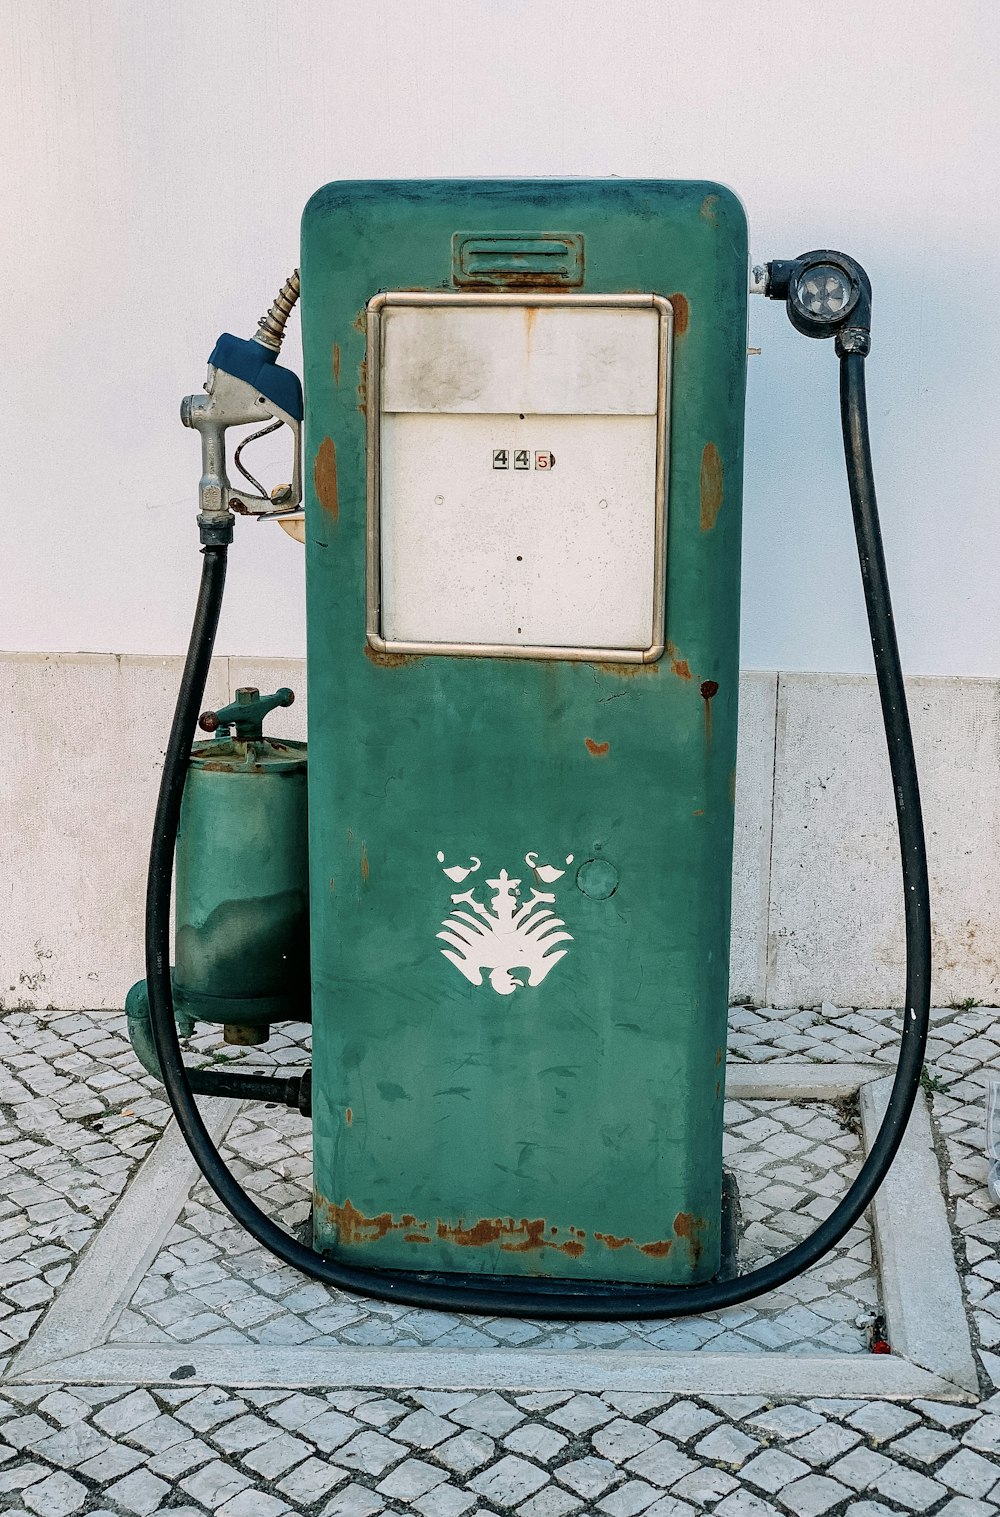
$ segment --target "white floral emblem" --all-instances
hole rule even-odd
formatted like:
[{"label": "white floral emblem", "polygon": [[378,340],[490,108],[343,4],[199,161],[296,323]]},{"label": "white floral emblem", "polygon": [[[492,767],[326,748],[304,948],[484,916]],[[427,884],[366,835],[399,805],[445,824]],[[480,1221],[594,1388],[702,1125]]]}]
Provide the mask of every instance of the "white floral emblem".
[{"label": "white floral emblem", "polygon": [[[485,882],[493,894],[488,908],[476,899],[475,887],[451,895],[452,909],[437,936],[449,946],[440,951],[472,985],[482,985],[484,969],[489,971],[489,984],[498,994],[509,995],[526,984],[532,987],[540,985],[557,962],[568,952],[556,945],[574,941],[563,920],[554,913],[555,893],[532,887],[528,901],[520,902],[520,879],[514,879],[503,869],[496,878]],[[525,854],[525,862],[542,884],[552,884],[566,873],[565,869],[537,863],[537,853]],[[442,872],[458,885],[481,868],[481,861],[473,855],[469,867],[455,866],[445,867]],[[528,969],[527,981],[510,973],[517,968]],[[438,862],[444,865],[444,853],[438,852]],[[574,861],[570,854],[565,863]]]}]

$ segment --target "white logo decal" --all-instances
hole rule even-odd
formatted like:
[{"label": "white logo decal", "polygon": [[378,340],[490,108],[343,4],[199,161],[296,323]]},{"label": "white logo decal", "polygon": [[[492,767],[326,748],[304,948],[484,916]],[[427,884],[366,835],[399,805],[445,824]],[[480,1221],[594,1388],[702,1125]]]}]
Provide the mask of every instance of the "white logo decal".
[{"label": "white logo decal", "polygon": [[[483,970],[489,970],[489,982],[496,993],[507,996],[525,985],[537,987],[568,950],[556,945],[574,941],[563,920],[551,909],[555,902],[555,893],[532,888],[528,901],[519,902],[521,879],[512,879],[504,868],[496,878],[485,882],[493,894],[488,908],[476,899],[474,887],[451,896],[452,910],[437,937],[450,946],[440,951],[473,986],[483,984]],[[525,862],[542,884],[551,884],[564,875],[566,870],[537,862],[537,852],[526,853]],[[481,867],[481,860],[472,855],[469,867],[453,866],[442,869],[446,876],[459,884]],[[516,968],[528,969],[527,981],[510,973]],[[444,853],[438,852],[438,863],[444,864]],[[567,856],[566,864],[572,863],[573,855]]]}]

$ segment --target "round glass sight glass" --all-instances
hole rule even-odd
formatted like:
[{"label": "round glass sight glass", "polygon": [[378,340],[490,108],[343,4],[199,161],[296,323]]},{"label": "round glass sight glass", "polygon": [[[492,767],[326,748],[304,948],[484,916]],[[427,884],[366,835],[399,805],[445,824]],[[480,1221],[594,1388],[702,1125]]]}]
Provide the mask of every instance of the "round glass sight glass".
[{"label": "round glass sight glass", "polygon": [[833,264],[819,264],[807,269],[799,278],[795,287],[795,299],[801,310],[818,321],[836,321],[852,303],[855,293],[853,282],[845,272]]}]

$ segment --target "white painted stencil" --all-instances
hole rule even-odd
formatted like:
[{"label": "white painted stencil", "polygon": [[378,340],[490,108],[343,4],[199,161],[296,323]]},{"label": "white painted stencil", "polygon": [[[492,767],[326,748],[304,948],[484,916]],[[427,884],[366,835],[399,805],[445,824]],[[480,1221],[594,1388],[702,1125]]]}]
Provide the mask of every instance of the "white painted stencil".
[{"label": "white painted stencil", "polygon": [[[555,893],[531,887],[528,900],[521,902],[521,881],[502,869],[496,878],[484,881],[492,893],[488,906],[477,900],[476,886],[451,895],[452,908],[437,936],[449,946],[440,951],[473,986],[484,984],[483,971],[488,971],[489,984],[499,995],[509,995],[525,985],[537,988],[568,950],[557,945],[574,941],[564,922],[554,911]],[[537,863],[537,853],[527,853],[524,861],[542,883],[551,884],[565,874],[565,869]],[[447,865],[442,872],[456,883],[462,883],[482,866],[479,859],[472,855],[469,867]],[[511,973],[518,969],[527,971],[527,981]],[[438,862],[444,865],[444,853],[438,853]]]}]

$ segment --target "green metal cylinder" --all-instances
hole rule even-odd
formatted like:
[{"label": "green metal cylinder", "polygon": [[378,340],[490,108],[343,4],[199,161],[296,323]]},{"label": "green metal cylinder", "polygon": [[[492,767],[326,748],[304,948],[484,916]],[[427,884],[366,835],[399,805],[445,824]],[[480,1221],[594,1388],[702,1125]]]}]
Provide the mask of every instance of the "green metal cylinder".
[{"label": "green metal cylinder", "polygon": [[309,950],[306,777],[306,744],[262,738],[248,741],[224,737],[194,745],[184,794],[176,854],[174,987],[177,1011],[198,1020],[227,1024],[229,1041],[253,1042],[272,1020],[309,1020]]}]

